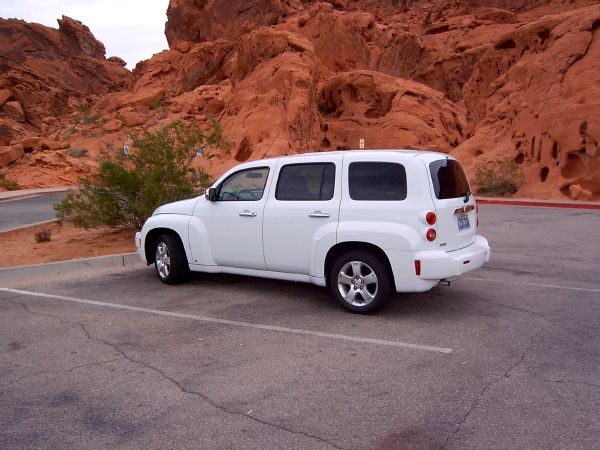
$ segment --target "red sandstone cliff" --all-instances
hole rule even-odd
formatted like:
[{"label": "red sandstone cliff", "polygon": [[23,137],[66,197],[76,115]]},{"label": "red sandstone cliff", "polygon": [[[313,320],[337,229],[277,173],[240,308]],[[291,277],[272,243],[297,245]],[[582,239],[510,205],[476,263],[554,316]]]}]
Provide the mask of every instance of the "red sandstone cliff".
[{"label": "red sandstone cliff", "polygon": [[[598,1],[562,0],[471,0],[446,2],[418,0],[328,0],[171,0],[165,32],[171,49],[139,64],[131,75],[116,62],[105,61],[103,47],[82,24],[56,30],[16,21],[0,21],[0,49],[0,65],[20,69],[18,78],[0,75],[0,142],[1,167],[3,153],[14,152],[8,174],[24,185],[72,183],[92,165],[96,151],[108,143],[120,145],[137,129],[162,125],[176,118],[204,124],[214,116],[223,123],[231,147],[210,149],[201,164],[215,176],[238,161],[316,150],[357,148],[360,137],[365,139],[367,148],[429,148],[456,155],[470,171],[486,161],[515,160],[527,176],[517,195],[545,198],[600,199],[600,34],[600,5]],[[24,45],[4,47],[4,40],[13,41],[6,29],[32,49],[23,52]],[[88,149],[88,157],[74,157],[67,146]],[[19,146],[29,154],[15,158]]]}]

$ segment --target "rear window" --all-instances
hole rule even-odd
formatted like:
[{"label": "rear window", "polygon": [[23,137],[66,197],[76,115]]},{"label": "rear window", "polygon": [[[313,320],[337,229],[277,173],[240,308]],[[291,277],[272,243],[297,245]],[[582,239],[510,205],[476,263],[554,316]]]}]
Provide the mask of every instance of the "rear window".
[{"label": "rear window", "polygon": [[396,163],[372,162],[355,162],[350,164],[349,169],[349,192],[351,199],[363,201],[394,201],[406,199],[407,192],[406,173],[404,166]]},{"label": "rear window", "polygon": [[466,193],[470,192],[470,187],[462,166],[456,160],[446,159],[431,162],[429,166],[435,194],[437,199],[446,199],[464,197]]},{"label": "rear window", "polygon": [[282,201],[324,201],[333,199],[335,179],[335,165],[331,163],[311,163],[307,164],[300,164],[286,165],[281,169],[275,195],[276,199]]}]

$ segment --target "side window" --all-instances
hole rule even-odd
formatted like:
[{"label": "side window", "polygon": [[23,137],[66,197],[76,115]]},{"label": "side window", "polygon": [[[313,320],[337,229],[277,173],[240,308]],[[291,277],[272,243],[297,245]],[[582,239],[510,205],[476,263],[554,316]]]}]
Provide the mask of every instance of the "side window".
[{"label": "side window", "polygon": [[365,201],[394,201],[406,199],[407,193],[406,171],[403,165],[395,163],[377,162],[355,162],[350,164],[349,169],[349,192],[351,199]]},{"label": "side window", "polygon": [[332,163],[308,163],[306,164],[292,164],[283,166],[280,172],[275,195],[277,200],[288,201],[322,201],[331,200],[334,194],[335,176],[335,165]]},{"label": "side window", "polygon": [[235,173],[222,182],[219,188],[218,197],[218,201],[256,201],[262,198],[269,171],[269,167],[262,167],[243,170]]}]

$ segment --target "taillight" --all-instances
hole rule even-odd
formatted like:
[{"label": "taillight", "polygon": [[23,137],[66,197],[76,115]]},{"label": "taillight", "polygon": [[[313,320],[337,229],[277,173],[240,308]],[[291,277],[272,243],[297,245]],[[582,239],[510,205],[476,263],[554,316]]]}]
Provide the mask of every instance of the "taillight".
[{"label": "taillight", "polygon": [[426,237],[429,242],[434,241],[436,238],[437,234],[435,230],[436,229],[430,228],[426,231]]},{"label": "taillight", "polygon": [[418,276],[420,276],[421,272],[421,262],[420,260],[416,260],[414,261],[415,269],[415,274]]},{"label": "taillight", "polygon": [[436,222],[436,218],[437,220],[436,214],[433,212],[428,212],[425,217],[426,223],[430,225],[434,225]]}]

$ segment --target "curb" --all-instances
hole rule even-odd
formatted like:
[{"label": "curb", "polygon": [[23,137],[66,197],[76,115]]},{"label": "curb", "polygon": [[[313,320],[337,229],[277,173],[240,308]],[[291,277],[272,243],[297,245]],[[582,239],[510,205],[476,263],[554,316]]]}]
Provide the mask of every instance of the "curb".
[{"label": "curb", "polygon": [[573,209],[581,209],[600,210],[600,202],[571,201],[549,200],[521,199],[511,199],[487,197],[476,197],[476,201],[479,205],[488,204],[492,205],[509,206],[536,207],[556,208]]},{"label": "curb", "polygon": [[136,252],[130,253],[117,254],[64,261],[52,262],[41,264],[12,267],[0,269],[0,286],[6,287],[7,283],[11,283],[22,281],[26,281],[38,277],[63,275],[67,273],[80,272],[108,268],[114,268],[127,266],[131,266],[138,263],[143,264]]},{"label": "curb", "polygon": [[74,189],[73,187],[61,187],[57,188],[49,188],[29,189],[10,191],[6,191],[0,192],[0,201],[7,201],[37,196],[45,194],[64,192],[67,192]]},{"label": "curb", "polygon": [[49,220],[33,223],[28,224],[24,225],[20,225],[12,228],[6,229],[0,229],[0,235],[4,233],[8,233],[10,232],[28,228],[31,228],[40,225],[48,224],[52,223],[57,222],[57,219],[49,219]]}]

